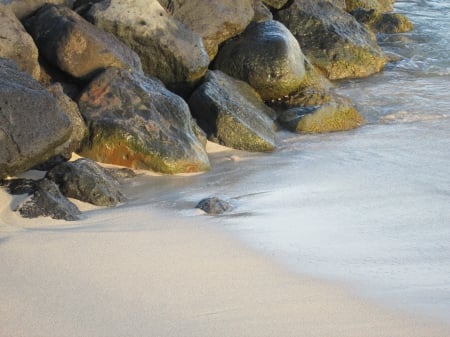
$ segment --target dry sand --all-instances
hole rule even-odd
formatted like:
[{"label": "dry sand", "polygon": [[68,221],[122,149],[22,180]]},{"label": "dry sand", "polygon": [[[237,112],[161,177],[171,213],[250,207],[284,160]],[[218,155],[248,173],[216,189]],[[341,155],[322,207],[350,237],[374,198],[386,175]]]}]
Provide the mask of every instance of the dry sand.
[{"label": "dry sand", "polygon": [[107,210],[90,209],[86,213],[86,219],[73,223],[44,219],[25,220],[10,211],[14,200],[0,189],[0,337],[124,336],[167,337],[271,336],[376,337],[450,336],[450,328],[377,307],[354,296],[350,290],[293,274],[267,257],[258,255],[207,221],[208,216],[175,217],[143,205],[136,207],[125,206]]}]

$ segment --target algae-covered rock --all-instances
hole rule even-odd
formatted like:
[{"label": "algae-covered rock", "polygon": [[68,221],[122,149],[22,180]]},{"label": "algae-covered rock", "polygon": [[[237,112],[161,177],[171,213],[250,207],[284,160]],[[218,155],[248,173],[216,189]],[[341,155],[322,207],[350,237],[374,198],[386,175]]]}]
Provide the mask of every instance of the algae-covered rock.
[{"label": "algae-covered rock", "polygon": [[183,24],[170,16],[157,0],[105,0],[93,5],[86,16],[99,27],[115,35],[129,46],[140,56],[144,72],[148,75],[154,76],[160,79],[171,88],[178,88],[185,85],[189,85],[203,77],[207,70],[209,63],[209,58],[200,36],[189,29]]},{"label": "algae-covered rock", "polygon": [[351,12],[359,8],[366,9],[370,10],[371,9],[375,10],[379,12],[387,12],[392,11],[395,0],[345,0],[346,7],[346,11]]},{"label": "algae-covered rock", "polygon": [[234,79],[219,71],[209,71],[204,82],[192,95],[189,100],[190,107],[200,126],[204,129],[210,140],[232,148],[248,151],[272,151],[275,146],[275,137],[273,117],[274,113],[270,108],[266,106],[255,90],[250,87],[247,83]]},{"label": "algae-covered rock", "polygon": [[61,192],[65,197],[72,198],[100,206],[114,206],[125,199],[119,188],[119,182],[111,175],[95,162],[86,158],[81,158],[73,162],[67,162],[56,166],[47,173],[46,178],[54,182],[58,185]]},{"label": "algae-covered rock", "polygon": [[119,67],[142,72],[141,64],[137,54],[111,34],[107,33],[88,22],[76,13],[66,7],[57,7],[53,5],[45,5],[26,21],[26,26],[34,38],[41,52],[49,62],[71,75],[78,78],[84,78],[89,77],[108,67]]},{"label": "algae-covered rock", "polygon": [[346,78],[365,77],[382,70],[387,61],[378,45],[374,34],[368,30],[352,16],[326,0],[294,0],[290,6],[282,9],[275,14],[275,18],[285,24],[299,42],[304,53],[311,62],[326,74],[328,78],[333,80]]},{"label": "algae-covered rock", "polygon": [[364,123],[364,119],[348,101],[343,100],[323,104],[318,106],[300,107],[292,108],[282,112],[279,115],[279,123],[290,131],[302,133],[320,133],[349,130],[358,127]]},{"label": "algae-covered rock", "polygon": [[28,72],[31,76],[37,80],[40,78],[40,67],[38,61],[38,50],[31,36],[26,31],[24,27],[11,10],[11,9],[0,4],[0,57],[7,58],[14,60],[21,70]]},{"label": "algae-covered rock", "polygon": [[301,83],[305,75],[304,62],[304,56],[297,41],[285,26],[279,22],[272,20],[251,24],[240,36],[225,43],[217,55],[214,65],[215,69],[220,70],[235,78],[245,81],[251,85],[261,96],[265,100],[275,99],[287,95],[295,90]]},{"label": "algae-covered rock", "polygon": [[159,80],[123,70],[111,68],[95,78],[83,92],[78,102],[82,113],[88,125],[90,135],[85,140],[80,151],[81,155],[100,162],[115,164],[138,169],[144,169],[167,173],[194,172],[203,171],[209,169],[209,162],[206,152],[194,133],[193,128],[193,123],[189,108],[182,98],[168,91]]},{"label": "algae-covered rock", "polygon": [[172,0],[167,2],[167,8],[173,16],[175,18],[184,24],[191,30],[201,36],[205,47],[211,60],[214,58],[217,53],[219,44],[241,33],[251,21],[254,15],[253,5],[253,0],[192,0],[188,1],[182,0]]},{"label": "algae-covered rock", "polygon": [[409,31],[413,29],[414,27],[411,21],[405,16],[401,14],[397,13],[381,13],[374,10],[368,10],[359,8],[350,13],[358,20],[358,21],[365,24],[370,27],[370,29],[377,33],[384,33],[388,34],[397,33],[401,33]]}]

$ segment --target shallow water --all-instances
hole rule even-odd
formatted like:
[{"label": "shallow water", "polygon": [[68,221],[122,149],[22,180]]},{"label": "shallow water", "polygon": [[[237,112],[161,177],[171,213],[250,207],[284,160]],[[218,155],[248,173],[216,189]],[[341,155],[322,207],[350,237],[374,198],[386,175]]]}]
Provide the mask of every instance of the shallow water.
[{"label": "shallow water", "polygon": [[402,60],[389,64],[383,72],[370,78],[337,83],[338,93],[351,97],[368,121],[367,125],[351,132],[317,135],[279,134],[279,149],[273,154],[251,154],[234,151],[212,154],[213,170],[207,174],[185,177],[141,177],[132,185],[135,206],[151,203],[163,208],[180,209],[183,216],[200,216],[192,207],[203,197],[215,195],[231,200],[236,208],[231,214],[210,219],[219,226],[223,226],[253,247],[274,256],[299,273],[350,284],[362,295],[387,303],[394,307],[427,315],[432,318],[450,322],[450,55],[450,4],[445,0],[397,1],[395,11],[408,15],[416,29],[410,33],[378,36],[383,49],[401,56]]}]

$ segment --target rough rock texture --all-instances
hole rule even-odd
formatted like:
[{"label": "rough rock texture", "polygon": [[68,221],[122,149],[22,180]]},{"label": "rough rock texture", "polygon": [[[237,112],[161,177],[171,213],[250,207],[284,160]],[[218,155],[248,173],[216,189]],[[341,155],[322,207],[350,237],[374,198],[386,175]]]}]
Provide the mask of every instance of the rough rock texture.
[{"label": "rough rock texture", "polygon": [[55,183],[47,179],[43,179],[35,182],[35,190],[32,196],[16,208],[15,211],[18,211],[22,217],[29,218],[34,218],[43,216],[46,217],[50,217],[54,219],[63,219],[69,221],[79,220],[79,216],[81,213],[76,206],[62,195]]},{"label": "rough rock texture", "polygon": [[110,68],[93,80],[80,97],[79,102],[80,110],[88,125],[90,136],[83,144],[80,154],[100,162],[115,164],[134,168],[151,170],[167,173],[192,172],[203,171],[209,169],[209,160],[203,147],[193,132],[193,121],[188,107],[183,99],[167,90],[160,81],[123,70]]},{"label": "rough rock texture", "polygon": [[292,131],[302,133],[319,133],[339,131],[354,129],[364,123],[364,119],[354,108],[349,102],[343,100],[340,102],[327,103],[319,106],[311,107],[298,107],[289,109],[279,114],[279,123],[284,127]]},{"label": "rough rock texture", "polygon": [[209,71],[204,82],[191,96],[189,102],[193,115],[197,118],[199,124],[206,132],[210,140],[232,148],[249,151],[272,151],[275,147],[275,136],[273,120],[274,112],[265,105],[257,93],[247,83],[234,79],[219,71]]},{"label": "rough rock texture", "polygon": [[76,103],[66,95],[63,91],[62,84],[56,83],[46,88],[48,89],[46,90],[51,93],[57,100],[60,107],[66,114],[70,120],[72,127],[72,132],[70,137],[66,143],[62,145],[61,151],[57,150],[59,152],[65,157],[70,159],[72,152],[77,152],[80,147],[82,141],[87,134],[87,127],[81,114]]},{"label": "rough rock texture", "polygon": [[200,36],[190,30],[184,25],[170,16],[157,0],[108,0],[93,5],[88,14],[88,18],[98,26],[103,29],[114,34],[140,55],[145,74],[157,77],[170,87],[175,89],[186,84],[191,84],[201,78],[205,73],[209,64],[209,58]]},{"label": "rough rock texture", "polygon": [[182,0],[173,0],[167,2],[167,8],[174,17],[203,38],[203,42],[211,61],[217,53],[219,44],[241,33],[251,21],[254,15],[253,4],[253,0],[192,0],[188,1]]},{"label": "rough rock texture", "polygon": [[409,31],[414,28],[412,22],[405,16],[401,14],[395,13],[380,13],[374,10],[368,10],[359,8],[350,13],[355,17],[357,21],[365,24],[370,27],[370,29],[377,33],[384,33],[388,34],[397,33],[401,33]]},{"label": "rough rock texture", "polygon": [[37,80],[39,80],[40,74],[40,67],[38,61],[38,50],[32,38],[25,30],[21,23],[10,9],[0,4],[0,57],[13,59],[17,63],[20,69],[27,72]]},{"label": "rough rock texture", "polygon": [[66,162],[55,167],[47,173],[46,178],[54,182],[58,185],[61,192],[65,197],[77,199],[86,202],[99,206],[114,206],[125,199],[119,188],[119,182],[111,175],[95,162],[89,159],[82,158],[72,162]]},{"label": "rough rock texture", "polygon": [[75,0],[0,0],[0,5],[3,4],[8,8],[10,8],[19,19],[21,20],[32,14],[39,8],[45,4],[63,5],[71,8]]},{"label": "rough rock texture", "polygon": [[264,4],[265,4],[271,7],[278,9],[282,8],[283,6],[287,4],[289,0],[262,0]]},{"label": "rough rock texture", "polygon": [[13,195],[28,194],[28,195],[33,194],[36,189],[36,180],[30,179],[20,178],[18,179],[13,179],[1,180],[1,181],[0,185],[6,187],[8,192],[9,193]]},{"label": "rough rock texture", "polygon": [[395,0],[345,0],[346,8],[347,11],[350,12],[354,11],[354,10],[359,8],[368,9],[373,9],[379,12],[387,12],[392,11]]},{"label": "rough rock texture", "polygon": [[205,212],[212,215],[216,215],[221,214],[225,212],[230,211],[233,209],[232,205],[228,202],[224,200],[220,199],[216,197],[211,197],[203,199],[196,205],[195,209],[196,208],[202,209]]},{"label": "rough rock texture", "polygon": [[275,18],[283,22],[298,40],[304,53],[312,63],[322,70],[329,79],[336,79],[364,77],[380,71],[386,63],[386,59],[377,44],[375,36],[362,25],[352,16],[325,0],[294,0],[290,6],[277,12]]},{"label": "rough rock texture", "polygon": [[68,117],[61,109],[56,99],[49,93],[35,80],[27,73],[18,70],[12,60],[0,59],[0,177],[17,174],[45,161],[51,157],[58,154],[56,149],[68,140],[72,132],[72,126]]},{"label": "rough rock texture", "polygon": [[68,8],[51,5],[45,5],[26,21],[26,26],[35,40],[41,53],[48,61],[67,73],[77,78],[88,78],[108,67],[118,67],[142,72],[139,56],[127,46],[111,34],[105,32],[88,22],[76,13]]},{"label": "rough rock texture", "polygon": [[260,22],[273,20],[273,16],[269,8],[260,0],[253,0],[253,6],[254,14],[253,21],[256,22]]},{"label": "rough rock texture", "polygon": [[301,83],[305,74],[304,63],[304,56],[296,39],[282,24],[276,21],[267,21],[258,23],[252,23],[243,34],[236,38],[227,42],[221,49],[218,54],[214,65],[215,69],[221,70],[231,76],[249,83],[261,96],[265,100],[275,99],[289,94],[297,88]]}]

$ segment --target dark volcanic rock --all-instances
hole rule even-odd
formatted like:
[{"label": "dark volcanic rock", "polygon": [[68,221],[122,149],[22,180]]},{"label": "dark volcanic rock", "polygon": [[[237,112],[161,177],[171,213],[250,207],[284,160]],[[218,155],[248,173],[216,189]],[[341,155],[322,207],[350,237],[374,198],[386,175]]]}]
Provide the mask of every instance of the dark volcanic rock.
[{"label": "dark volcanic rock", "polygon": [[114,206],[125,199],[119,188],[119,182],[111,175],[95,162],[89,159],[82,158],[72,162],[66,162],[55,167],[47,173],[46,178],[53,181],[58,185],[60,190],[65,197],[72,198],[100,206]]},{"label": "dark volcanic rock", "polygon": [[142,72],[140,60],[137,54],[111,34],[105,32],[88,22],[69,8],[50,5],[44,5],[33,16],[26,21],[26,27],[35,40],[41,53],[50,62],[69,74],[77,78],[84,78],[89,77],[108,67],[118,67]]},{"label": "dark volcanic rock", "polygon": [[185,85],[190,85],[200,79],[206,73],[209,63],[209,58],[200,36],[190,30],[183,24],[170,16],[157,0],[106,0],[93,5],[87,16],[95,24],[106,31],[111,32],[133,49],[141,58],[144,71],[147,75],[156,76],[172,89],[176,89]]},{"label": "dark volcanic rock", "polygon": [[240,36],[225,43],[217,55],[214,65],[215,69],[220,70],[235,78],[248,82],[261,96],[265,100],[275,99],[287,95],[296,89],[301,83],[305,74],[304,63],[304,56],[297,41],[285,26],[279,22],[271,20],[252,24]]},{"label": "dark volcanic rock", "polygon": [[194,92],[189,101],[192,113],[211,140],[232,148],[249,151],[272,151],[275,147],[275,135],[273,118],[276,113],[266,106],[255,90],[246,83],[235,79],[219,71],[209,71],[203,84]]},{"label": "dark volcanic rock", "polygon": [[214,215],[221,214],[225,212],[230,211],[234,208],[232,206],[229,202],[223,200],[216,197],[210,197],[208,198],[202,199],[196,206],[195,208],[198,208],[209,214]]},{"label": "dark volcanic rock", "polygon": [[382,70],[387,61],[377,43],[374,34],[358,23],[354,17],[325,0],[294,0],[292,4],[276,13],[275,18],[285,24],[299,42],[304,53],[311,62],[325,73],[329,79],[337,79],[361,77],[365,77]]},{"label": "dark volcanic rock", "polygon": [[14,210],[19,212],[22,217],[29,218],[34,218],[43,216],[46,217],[50,217],[54,219],[63,219],[69,221],[79,220],[79,216],[81,213],[76,206],[62,195],[55,183],[47,179],[43,179],[36,182],[35,190],[31,197],[21,204]]},{"label": "dark volcanic rock", "polygon": [[9,58],[15,61],[18,65],[20,69],[27,72],[37,80],[39,80],[40,74],[40,67],[38,61],[38,50],[32,38],[25,30],[21,23],[12,12],[9,8],[2,8],[0,3],[0,57]]},{"label": "dark volcanic rock", "polygon": [[90,132],[89,138],[85,139],[80,154],[84,156],[100,162],[116,164],[133,168],[152,170],[165,173],[196,172],[209,169],[209,162],[206,152],[194,133],[193,128],[193,121],[188,107],[183,99],[167,90],[158,80],[122,70],[110,68],[93,80],[84,91],[79,100],[80,110],[85,118]]},{"label": "dark volcanic rock", "polygon": [[37,187],[36,186],[37,181],[32,179],[28,179],[20,178],[18,179],[13,179],[3,180],[1,185],[6,187],[9,193],[13,195],[28,194],[28,195],[33,194]]},{"label": "dark volcanic rock", "polygon": [[374,10],[368,10],[359,8],[351,12],[351,13],[356,19],[358,21],[365,24],[371,28],[374,32],[379,33],[384,33],[388,34],[397,33],[401,33],[409,31],[413,29],[413,25],[409,19],[405,16],[397,13],[381,13]]},{"label": "dark volcanic rock", "polygon": [[0,177],[17,174],[45,161],[55,155],[59,154],[60,146],[68,140],[72,132],[72,126],[68,117],[62,111],[55,98],[27,73],[19,71],[12,61],[0,58]]}]

